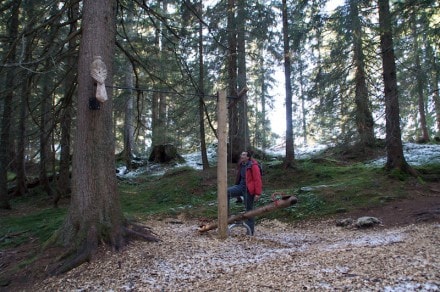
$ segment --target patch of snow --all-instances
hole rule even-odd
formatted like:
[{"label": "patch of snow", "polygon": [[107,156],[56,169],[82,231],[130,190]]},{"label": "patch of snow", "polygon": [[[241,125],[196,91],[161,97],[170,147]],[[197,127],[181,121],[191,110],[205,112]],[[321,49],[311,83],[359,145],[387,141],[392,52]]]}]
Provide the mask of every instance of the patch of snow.
[{"label": "patch of snow", "polygon": [[[134,178],[143,173],[147,172],[153,175],[162,175],[169,169],[175,167],[182,167],[187,166],[198,170],[202,169],[202,160],[200,151],[195,152],[182,155],[186,162],[175,165],[171,165],[149,164],[132,171],[128,172],[125,166],[117,167],[117,176],[123,178]],[[403,145],[404,155],[406,160],[410,165],[417,166],[435,163],[440,163],[440,145],[436,144],[427,144],[405,143]],[[329,147],[327,145],[317,144],[312,146],[295,148],[295,157],[298,159],[306,159],[317,155]],[[265,151],[267,154],[276,157],[283,157],[285,154],[285,145],[276,145]],[[215,165],[217,162],[217,150],[215,145],[207,148],[207,154],[210,165]],[[379,167],[385,166],[386,161],[386,157],[381,157],[381,158],[364,163],[368,166]]]},{"label": "patch of snow", "polygon": [[397,292],[418,291],[439,291],[440,289],[440,285],[433,283],[429,282],[425,283],[419,283],[406,279],[402,279],[402,282],[394,286],[385,286],[383,291],[386,292]]},{"label": "patch of snow", "polygon": [[[405,159],[409,164],[413,166],[417,166],[429,164],[440,163],[440,145],[434,144],[425,144],[407,143],[403,143],[403,150]],[[386,162],[386,157],[382,157],[380,158],[366,163],[366,165],[373,166],[377,167],[384,166]]]}]

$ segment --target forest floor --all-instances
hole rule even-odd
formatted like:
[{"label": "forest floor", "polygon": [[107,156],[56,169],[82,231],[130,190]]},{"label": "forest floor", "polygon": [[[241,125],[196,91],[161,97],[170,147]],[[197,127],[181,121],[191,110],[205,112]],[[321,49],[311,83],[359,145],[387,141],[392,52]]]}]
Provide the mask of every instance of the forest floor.
[{"label": "forest floor", "polygon": [[[440,291],[440,250],[437,245],[440,240],[440,183],[431,183],[427,186],[414,185],[407,190],[410,196],[403,200],[390,202],[384,206],[357,210],[334,217],[288,225],[275,220],[262,220],[256,227],[256,233],[253,237],[236,234],[224,241],[218,239],[216,231],[199,234],[197,228],[201,222],[190,218],[181,217],[149,220],[143,223],[154,231],[161,239],[160,243],[135,242],[119,253],[101,249],[93,260],[61,276],[51,277],[47,276],[47,268],[59,251],[50,249],[40,258],[12,275],[7,286],[0,287],[0,291],[173,291],[181,290],[214,291],[222,290],[243,291],[261,291],[302,290],[425,291]],[[29,244],[5,251],[1,253],[0,267],[6,267],[8,263],[23,261],[38,250],[38,244]],[[381,220],[382,224],[366,230],[352,227],[336,227],[335,220],[345,218],[357,218],[363,216],[373,216]]]}]

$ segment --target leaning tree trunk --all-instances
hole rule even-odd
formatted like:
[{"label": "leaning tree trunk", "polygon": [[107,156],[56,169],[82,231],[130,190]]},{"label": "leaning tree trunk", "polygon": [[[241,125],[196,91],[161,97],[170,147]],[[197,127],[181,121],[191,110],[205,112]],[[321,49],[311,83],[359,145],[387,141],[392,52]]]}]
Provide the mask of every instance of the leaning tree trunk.
[{"label": "leaning tree trunk", "polygon": [[[112,92],[108,90],[108,100],[104,102],[98,101],[89,105],[89,98],[95,95],[98,87],[104,82],[98,82],[97,87],[92,77],[90,68],[93,61],[100,55],[107,69],[107,74],[102,74],[104,66],[98,66],[101,77],[107,75],[105,81],[106,85],[111,85],[113,74],[112,65],[113,61],[115,41],[115,24],[116,0],[84,0],[83,5],[82,36],[81,40],[78,67],[77,128],[73,154],[72,181],[72,198],[68,213],[63,225],[55,238],[65,246],[69,248],[64,262],[59,266],[54,268],[52,272],[56,274],[64,272],[90,259],[100,243],[105,243],[117,250],[126,244],[126,236],[137,232],[129,231],[126,227],[119,200],[115,172],[114,137],[112,115]],[[149,234],[141,237],[148,239]]]},{"label": "leaning tree trunk", "polygon": [[399,106],[397,86],[395,58],[393,44],[391,17],[389,5],[389,0],[379,0],[379,16],[380,34],[382,57],[383,73],[385,100],[386,136],[387,161],[385,166],[388,170],[397,169],[415,174],[414,172],[407,163],[403,154],[403,147],[401,137]]}]

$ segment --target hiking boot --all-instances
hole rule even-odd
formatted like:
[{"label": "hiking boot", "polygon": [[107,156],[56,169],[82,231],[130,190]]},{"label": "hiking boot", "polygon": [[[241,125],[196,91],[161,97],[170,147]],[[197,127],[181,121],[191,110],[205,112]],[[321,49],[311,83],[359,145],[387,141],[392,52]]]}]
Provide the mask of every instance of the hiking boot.
[{"label": "hiking boot", "polygon": [[237,197],[236,202],[234,203],[239,204],[243,203],[243,197],[239,196],[241,197]]}]

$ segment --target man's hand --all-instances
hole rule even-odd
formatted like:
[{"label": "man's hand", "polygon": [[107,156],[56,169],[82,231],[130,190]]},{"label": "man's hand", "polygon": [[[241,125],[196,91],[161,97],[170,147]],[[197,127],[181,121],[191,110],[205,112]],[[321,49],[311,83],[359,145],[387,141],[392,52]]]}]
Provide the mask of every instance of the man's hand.
[{"label": "man's hand", "polygon": [[254,198],[254,202],[257,202],[259,199],[261,195],[255,195]]}]

